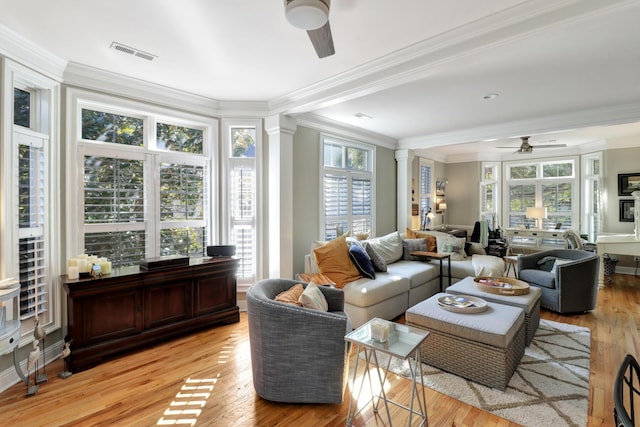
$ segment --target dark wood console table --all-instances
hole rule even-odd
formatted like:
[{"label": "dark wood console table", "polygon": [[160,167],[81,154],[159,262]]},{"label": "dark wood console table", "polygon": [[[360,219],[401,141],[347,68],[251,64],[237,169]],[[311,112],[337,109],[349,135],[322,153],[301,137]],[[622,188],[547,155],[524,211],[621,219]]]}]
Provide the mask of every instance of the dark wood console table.
[{"label": "dark wood console table", "polygon": [[119,354],[132,350],[149,346],[160,341],[184,335],[190,332],[217,324],[227,324],[239,321],[239,310],[236,299],[236,274],[239,260],[232,258],[215,258],[210,260],[192,260],[190,265],[149,271],[140,270],[137,266],[112,270],[112,274],[97,279],[83,278],[72,280],[65,275],[60,276],[67,298],[68,336],[72,339],[69,369],[73,372],[85,370]]}]

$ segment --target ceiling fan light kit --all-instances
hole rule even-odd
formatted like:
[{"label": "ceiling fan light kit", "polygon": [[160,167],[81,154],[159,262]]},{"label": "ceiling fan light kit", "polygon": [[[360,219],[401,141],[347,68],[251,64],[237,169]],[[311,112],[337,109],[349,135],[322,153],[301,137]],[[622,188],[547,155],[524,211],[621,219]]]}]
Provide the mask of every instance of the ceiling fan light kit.
[{"label": "ceiling fan light kit", "polygon": [[306,30],[314,30],[319,28],[326,24],[328,20],[329,11],[329,7],[323,0],[290,0],[286,2],[285,11],[285,15],[288,21],[295,27]]}]

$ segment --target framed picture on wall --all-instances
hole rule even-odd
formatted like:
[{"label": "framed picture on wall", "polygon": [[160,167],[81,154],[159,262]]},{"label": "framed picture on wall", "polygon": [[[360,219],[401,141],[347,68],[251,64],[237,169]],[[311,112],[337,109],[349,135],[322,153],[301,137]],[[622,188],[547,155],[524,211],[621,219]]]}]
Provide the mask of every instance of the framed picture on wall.
[{"label": "framed picture on wall", "polygon": [[631,196],[632,191],[640,191],[640,173],[632,173],[628,174],[618,174],[618,196]]},{"label": "framed picture on wall", "polygon": [[628,200],[619,200],[619,222],[634,222],[634,199]]}]

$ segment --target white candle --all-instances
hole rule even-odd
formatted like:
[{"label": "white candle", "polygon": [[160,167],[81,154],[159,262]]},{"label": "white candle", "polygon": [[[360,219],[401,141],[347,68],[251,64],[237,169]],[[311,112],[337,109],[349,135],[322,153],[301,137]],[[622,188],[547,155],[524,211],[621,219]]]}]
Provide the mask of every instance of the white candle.
[{"label": "white candle", "polygon": [[111,273],[112,263],[109,261],[103,260],[105,261],[100,261],[99,264],[101,268],[101,271],[103,275],[109,274]]},{"label": "white candle", "polygon": [[79,277],[79,267],[77,266],[69,266],[68,269],[68,278],[72,280],[74,279],[78,279]]},{"label": "white candle", "polygon": [[84,273],[88,271],[87,266],[88,264],[86,259],[82,258],[78,258],[77,263],[78,270],[80,273]]},{"label": "white candle", "polygon": [[386,342],[388,338],[390,329],[389,325],[385,322],[374,320],[371,324],[371,336],[375,341],[382,342]]}]

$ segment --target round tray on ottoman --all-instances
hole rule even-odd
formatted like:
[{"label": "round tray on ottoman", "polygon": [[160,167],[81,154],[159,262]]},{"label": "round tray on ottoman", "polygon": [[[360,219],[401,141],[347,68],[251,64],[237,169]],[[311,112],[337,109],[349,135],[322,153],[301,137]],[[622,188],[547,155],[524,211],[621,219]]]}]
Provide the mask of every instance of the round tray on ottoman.
[{"label": "round tray on ottoman", "polygon": [[464,313],[469,314],[484,312],[488,306],[486,301],[480,298],[466,295],[450,295],[446,294],[438,298],[438,305],[442,308],[446,310],[458,313]]},{"label": "round tray on ottoman", "polygon": [[482,276],[474,278],[474,286],[485,292],[503,295],[523,295],[529,293],[529,284],[520,280],[512,278],[495,276]]}]

